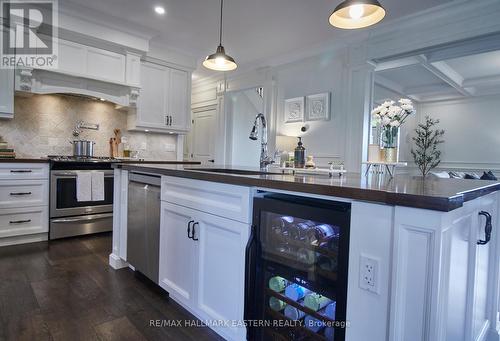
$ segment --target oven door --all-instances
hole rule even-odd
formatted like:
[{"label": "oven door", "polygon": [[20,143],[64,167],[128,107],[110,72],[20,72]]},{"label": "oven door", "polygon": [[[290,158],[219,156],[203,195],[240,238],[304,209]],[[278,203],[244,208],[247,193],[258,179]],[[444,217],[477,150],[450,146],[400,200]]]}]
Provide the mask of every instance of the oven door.
[{"label": "oven door", "polygon": [[94,201],[78,202],[76,194],[77,172],[83,172],[72,170],[64,170],[59,171],[51,171],[51,178],[50,201],[50,218],[63,217],[101,213],[105,213],[112,212],[113,196],[113,170],[104,170],[104,200],[100,201]]}]

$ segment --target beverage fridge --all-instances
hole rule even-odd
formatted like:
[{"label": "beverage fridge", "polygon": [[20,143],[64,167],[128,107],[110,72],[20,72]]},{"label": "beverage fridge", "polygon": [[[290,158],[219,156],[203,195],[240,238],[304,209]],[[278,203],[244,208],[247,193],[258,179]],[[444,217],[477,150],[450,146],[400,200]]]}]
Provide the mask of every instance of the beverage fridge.
[{"label": "beverage fridge", "polygon": [[245,300],[245,321],[249,322],[247,339],[260,341],[283,340],[317,340],[340,341],[345,339],[350,217],[351,207],[349,203],[304,198],[286,195],[262,193],[261,197],[254,198],[252,233],[247,248],[247,258]]}]

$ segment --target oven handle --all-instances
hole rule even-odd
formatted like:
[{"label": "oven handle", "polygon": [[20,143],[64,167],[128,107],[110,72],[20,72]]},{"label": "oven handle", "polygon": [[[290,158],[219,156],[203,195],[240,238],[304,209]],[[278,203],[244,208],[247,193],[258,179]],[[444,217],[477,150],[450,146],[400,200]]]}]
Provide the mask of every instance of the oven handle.
[{"label": "oven handle", "polygon": [[113,216],[113,214],[111,213],[107,213],[105,214],[101,214],[85,216],[81,217],[69,218],[64,218],[51,220],[52,223],[68,223],[75,222],[90,221],[95,220],[108,218]]},{"label": "oven handle", "polygon": [[[61,172],[57,171],[59,172],[52,172],[51,174],[54,176],[70,176],[74,177],[77,176],[77,171],[73,171]],[[103,171],[102,171],[106,177],[109,177],[114,175],[114,171],[112,170],[105,170]],[[84,170],[80,172],[93,172],[90,170]]]}]

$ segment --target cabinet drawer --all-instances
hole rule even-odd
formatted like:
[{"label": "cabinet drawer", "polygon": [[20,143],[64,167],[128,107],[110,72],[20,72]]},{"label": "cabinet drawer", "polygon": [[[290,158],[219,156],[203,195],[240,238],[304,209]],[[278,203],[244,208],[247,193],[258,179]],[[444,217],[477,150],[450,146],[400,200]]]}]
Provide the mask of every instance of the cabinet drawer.
[{"label": "cabinet drawer", "polygon": [[0,180],[0,208],[7,208],[26,207],[35,206],[47,206],[49,201],[48,192],[48,180],[28,180],[16,181]]},{"label": "cabinet drawer", "polygon": [[0,238],[39,233],[48,232],[48,207],[34,207],[30,208],[0,209]]},{"label": "cabinet drawer", "polygon": [[33,179],[40,179],[49,180],[49,169],[48,164],[40,163],[41,164],[7,163],[0,163],[0,180],[10,180]]},{"label": "cabinet drawer", "polygon": [[251,199],[249,187],[238,186],[205,181],[196,180],[164,176],[162,179],[162,191],[161,200],[230,219],[246,223],[249,223],[251,219]]}]

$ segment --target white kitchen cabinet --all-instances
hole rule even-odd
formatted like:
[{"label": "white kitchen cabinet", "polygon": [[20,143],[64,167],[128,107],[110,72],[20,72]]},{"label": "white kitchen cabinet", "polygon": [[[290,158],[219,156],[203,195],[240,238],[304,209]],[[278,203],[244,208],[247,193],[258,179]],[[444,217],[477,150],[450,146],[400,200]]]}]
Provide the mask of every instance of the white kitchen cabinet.
[{"label": "white kitchen cabinet", "polygon": [[128,130],[148,130],[158,132],[186,133],[190,128],[190,117],[189,113],[190,73],[185,71],[174,69],[154,63],[144,61],[141,65],[141,88],[136,110],[129,115],[128,122]]},{"label": "white kitchen cabinet", "polygon": [[188,150],[189,158],[194,161],[200,161],[202,164],[213,163],[215,158],[215,134],[214,134],[216,127],[216,107],[211,107],[207,108],[193,110],[192,121],[192,130],[189,137]]},{"label": "white kitchen cabinet", "polygon": [[0,69],[0,80],[1,78],[0,87],[0,118],[13,118],[14,114],[14,69]]},{"label": "white kitchen cabinet", "polygon": [[[192,189],[182,185],[175,189],[169,188],[170,195],[164,197],[170,200],[175,192],[192,204],[187,206],[162,200],[162,213],[160,235],[160,286],[170,293],[170,296],[201,320],[216,321],[241,321],[244,315],[245,263],[245,252],[250,230],[249,224],[199,210],[205,207],[203,203],[190,201],[190,197],[195,194]],[[212,329],[228,340],[246,340],[246,329],[240,326],[224,326],[210,325]],[[214,190],[213,198],[219,197],[220,204],[211,203],[215,206],[225,206],[226,201],[221,189],[209,188],[205,191]],[[212,184],[221,186],[227,193],[227,198],[234,197],[234,190],[238,191],[240,187],[220,184]],[[190,180],[201,191],[200,184],[206,182]],[[162,193],[165,189],[166,181],[162,181]]]},{"label": "white kitchen cabinet", "polygon": [[166,290],[178,302],[193,308],[195,300],[193,296],[196,279],[196,256],[197,244],[192,239],[188,237],[188,225],[192,225],[194,221],[192,217],[192,210],[179,206],[162,202],[162,208],[160,236],[160,259],[159,280],[160,286]]},{"label": "white kitchen cabinet", "polygon": [[189,74],[186,72],[181,70],[171,69],[169,78],[170,82],[168,91],[168,106],[167,115],[171,115],[171,120],[170,125],[173,129],[183,131],[188,130],[190,126],[190,109],[189,111],[190,104],[188,100],[189,95]]},{"label": "white kitchen cabinet", "polygon": [[0,163],[0,246],[47,240],[49,227],[48,225],[49,199],[49,168],[48,164],[42,163],[31,164],[17,163],[7,163]]},{"label": "white kitchen cabinet", "polygon": [[[198,258],[197,309],[202,319],[220,321],[243,321],[244,313],[245,265],[245,251],[249,235],[249,225],[201,212],[197,212],[194,217],[199,224],[195,225],[195,238],[198,244]],[[246,340],[246,328],[231,326],[215,330],[225,338],[231,340]]]},{"label": "white kitchen cabinet", "polygon": [[[497,307],[497,290],[498,258],[495,254],[498,243],[498,217],[499,193],[495,192],[479,198],[465,202],[464,206],[449,212],[443,212],[396,206],[395,210],[394,241],[392,280],[390,331],[390,340],[451,340],[455,341],[488,340],[491,332],[496,333]],[[493,231],[491,240],[485,245],[478,244],[478,240],[485,240],[485,231],[486,219],[480,212],[487,212],[491,215]]]}]

